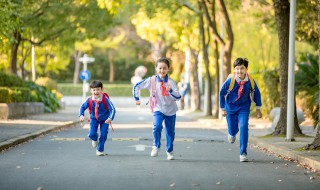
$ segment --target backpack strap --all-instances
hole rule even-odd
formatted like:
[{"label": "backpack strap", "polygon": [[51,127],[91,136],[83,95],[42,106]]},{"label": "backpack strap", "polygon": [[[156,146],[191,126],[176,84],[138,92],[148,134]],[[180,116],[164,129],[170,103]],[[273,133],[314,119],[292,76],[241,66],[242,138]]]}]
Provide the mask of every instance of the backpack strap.
[{"label": "backpack strap", "polygon": [[247,73],[251,86],[251,91],[252,91],[256,90],[253,88],[255,87],[253,78]]},{"label": "backpack strap", "polygon": [[107,111],[109,111],[109,110],[106,99],[108,98],[109,100],[109,97],[107,93],[103,93],[102,96],[102,101],[104,106]]},{"label": "backpack strap", "polygon": [[88,104],[89,114],[91,114],[92,110],[92,96],[90,96]]},{"label": "backpack strap", "polygon": [[235,80],[235,76],[233,74],[229,74],[228,78],[232,77],[231,78],[231,82],[229,86],[227,94],[230,94],[231,90],[234,88]]},{"label": "backpack strap", "polygon": [[151,88],[152,96],[155,96],[156,90],[156,75],[153,75],[151,78]]},{"label": "backpack strap", "polygon": [[[103,92],[102,95],[102,101],[104,106],[107,111],[109,111],[109,110],[106,99],[107,97],[109,100],[109,95],[107,93]],[[91,114],[92,110],[92,96],[90,96],[88,104],[89,114]]]}]

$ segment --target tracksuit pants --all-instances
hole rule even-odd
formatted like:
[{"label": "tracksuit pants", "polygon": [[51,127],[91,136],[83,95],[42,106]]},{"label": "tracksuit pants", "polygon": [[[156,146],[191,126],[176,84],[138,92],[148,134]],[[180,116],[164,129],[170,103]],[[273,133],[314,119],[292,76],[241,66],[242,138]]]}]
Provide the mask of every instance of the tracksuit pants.
[{"label": "tracksuit pants", "polygon": [[90,119],[90,128],[88,132],[88,136],[91,140],[96,141],[98,140],[98,135],[97,131],[100,124],[100,136],[99,141],[97,146],[97,150],[100,152],[103,152],[104,150],[104,145],[107,139],[109,124],[105,123],[105,121],[98,121],[95,119]]},{"label": "tracksuit pants", "polygon": [[228,125],[228,132],[232,137],[236,136],[240,128],[240,155],[244,154],[243,153],[247,154],[248,136],[248,126],[249,116],[250,110],[246,109],[240,109],[240,110],[234,113],[228,113],[226,117]]},{"label": "tracksuit pants", "polygon": [[167,142],[166,147],[166,151],[168,152],[172,152],[173,150],[173,144],[175,136],[175,127],[176,115],[168,116],[165,115],[159,111],[157,111],[153,113],[154,120],[153,127],[153,135],[154,137],[153,146],[160,148],[161,144],[161,140],[162,124],[164,120],[165,125],[166,137]]}]

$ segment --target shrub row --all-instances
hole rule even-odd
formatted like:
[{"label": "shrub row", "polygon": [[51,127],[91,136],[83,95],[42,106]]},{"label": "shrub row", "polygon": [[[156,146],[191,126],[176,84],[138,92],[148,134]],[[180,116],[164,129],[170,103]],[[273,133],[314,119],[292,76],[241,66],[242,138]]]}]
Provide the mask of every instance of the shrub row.
[{"label": "shrub row", "polygon": [[[105,85],[104,86],[104,91],[108,93],[111,97],[114,96],[124,96],[128,97],[132,96],[132,85],[130,84],[107,84]],[[83,92],[83,84],[76,84],[76,85],[69,83],[59,83],[57,88],[59,92],[66,96],[82,96]],[[142,90],[141,92],[141,96],[145,97],[149,96],[149,92],[146,90]],[[88,92],[87,95],[90,95],[90,92]]]},{"label": "shrub row", "polygon": [[[0,71],[0,103],[26,102],[40,102],[44,103],[45,107],[45,112],[56,112],[60,106],[57,98],[61,98],[62,95],[56,91],[53,92],[47,88],[43,86],[37,84],[31,81],[25,81],[17,76],[15,75],[5,73]],[[54,85],[50,80],[43,79],[42,81],[48,81]]]}]

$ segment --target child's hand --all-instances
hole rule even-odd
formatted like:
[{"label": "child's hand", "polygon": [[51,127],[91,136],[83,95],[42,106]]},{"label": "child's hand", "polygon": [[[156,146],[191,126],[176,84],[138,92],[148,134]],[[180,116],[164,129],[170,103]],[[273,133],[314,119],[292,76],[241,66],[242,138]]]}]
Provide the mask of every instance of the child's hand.
[{"label": "child's hand", "polygon": [[84,120],[84,116],[80,116],[80,121],[83,122]]},{"label": "child's hand", "polygon": [[140,100],[137,100],[136,103],[136,105],[140,105],[141,104]]},{"label": "child's hand", "polygon": [[222,110],[222,115],[224,118],[227,114],[226,110]]},{"label": "child's hand", "polygon": [[168,86],[166,86],[166,90],[168,93],[171,89],[171,87],[168,83]]},{"label": "child's hand", "polygon": [[111,122],[112,121],[108,118],[105,122],[105,123],[110,124]]},{"label": "child's hand", "polygon": [[262,114],[259,108],[258,110],[257,108],[256,112],[256,116],[258,119],[262,118]]}]

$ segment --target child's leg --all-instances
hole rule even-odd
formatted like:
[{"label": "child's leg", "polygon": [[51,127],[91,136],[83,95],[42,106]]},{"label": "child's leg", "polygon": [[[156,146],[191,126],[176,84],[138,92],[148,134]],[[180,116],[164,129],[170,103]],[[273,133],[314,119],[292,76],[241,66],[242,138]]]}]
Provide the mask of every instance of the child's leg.
[{"label": "child's leg", "polygon": [[88,132],[88,136],[91,140],[96,141],[98,140],[98,136],[97,131],[99,124],[97,120],[93,119],[91,119],[90,122],[90,128]]},{"label": "child's leg", "polygon": [[175,136],[175,127],[176,115],[172,115],[174,116],[165,116],[165,120],[166,136],[167,144],[166,146],[167,150],[165,151],[169,152],[172,152],[173,150],[173,144]]},{"label": "child's leg", "polygon": [[228,126],[228,132],[231,136],[235,137],[239,130],[238,125],[238,116],[237,112],[236,114],[230,114],[228,113],[226,117]]},{"label": "child's leg", "polygon": [[162,124],[164,117],[164,116],[161,112],[157,111],[153,114],[154,119],[154,123],[152,124],[154,124],[153,131],[154,140],[153,145],[154,146],[158,148],[160,148],[161,144],[161,136],[162,128]]},{"label": "child's leg", "polygon": [[101,122],[100,125],[100,135],[99,142],[97,148],[97,149],[99,152],[103,152],[104,150],[104,145],[107,139],[109,124],[104,123],[106,122]]},{"label": "child's leg", "polygon": [[243,153],[247,154],[248,136],[248,128],[249,112],[246,110],[241,110],[239,113],[238,119],[239,119],[240,137],[240,155],[244,154]]}]

